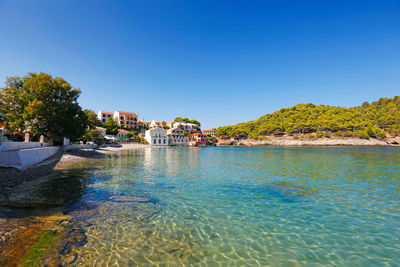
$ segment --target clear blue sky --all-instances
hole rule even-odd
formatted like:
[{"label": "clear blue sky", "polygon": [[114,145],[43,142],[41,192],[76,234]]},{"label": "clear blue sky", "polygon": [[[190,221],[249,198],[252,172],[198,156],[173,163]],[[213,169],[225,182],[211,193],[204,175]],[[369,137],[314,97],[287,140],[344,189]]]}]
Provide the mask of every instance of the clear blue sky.
[{"label": "clear blue sky", "polygon": [[400,1],[368,0],[336,1],[148,1],[28,1],[0,0],[0,80],[3,85],[7,76],[21,76],[29,72],[44,72],[63,77],[74,86],[81,88],[82,94],[79,100],[82,107],[96,110],[119,110],[137,112],[140,118],[171,121],[175,116],[184,116],[200,120],[204,129],[256,119],[267,113],[302,102],[346,106],[360,105],[364,100],[371,101],[400,94]]}]

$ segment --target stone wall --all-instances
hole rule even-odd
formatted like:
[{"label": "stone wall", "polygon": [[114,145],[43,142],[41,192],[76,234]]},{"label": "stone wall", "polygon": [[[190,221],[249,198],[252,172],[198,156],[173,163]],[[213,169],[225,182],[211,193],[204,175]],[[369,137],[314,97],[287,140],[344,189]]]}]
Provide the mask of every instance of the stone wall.
[{"label": "stone wall", "polygon": [[30,149],[26,149],[14,151],[0,151],[0,167],[11,167],[19,169],[24,169],[41,162],[57,153],[60,149],[60,147],[54,146],[47,147],[43,147]]}]

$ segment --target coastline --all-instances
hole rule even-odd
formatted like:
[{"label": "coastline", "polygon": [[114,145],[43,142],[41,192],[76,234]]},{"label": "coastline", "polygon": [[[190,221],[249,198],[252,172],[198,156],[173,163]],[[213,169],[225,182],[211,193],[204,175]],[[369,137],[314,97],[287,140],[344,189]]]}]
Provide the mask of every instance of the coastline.
[{"label": "coastline", "polygon": [[351,138],[326,138],[304,139],[298,139],[283,137],[268,137],[264,139],[240,138],[230,138],[226,139],[220,138],[218,140],[217,146],[276,146],[281,147],[322,146],[398,146],[400,143],[400,137],[391,138],[386,141],[370,138],[371,139]]}]

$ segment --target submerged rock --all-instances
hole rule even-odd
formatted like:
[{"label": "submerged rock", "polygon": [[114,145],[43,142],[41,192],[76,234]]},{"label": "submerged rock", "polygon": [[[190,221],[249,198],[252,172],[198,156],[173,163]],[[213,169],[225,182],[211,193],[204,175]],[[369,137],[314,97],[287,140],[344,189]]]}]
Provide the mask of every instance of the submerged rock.
[{"label": "submerged rock", "polygon": [[60,198],[49,197],[45,197],[32,195],[25,193],[14,193],[9,196],[8,199],[3,199],[0,204],[10,206],[21,207],[36,208],[40,208],[55,207],[64,205],[64,199]]}]

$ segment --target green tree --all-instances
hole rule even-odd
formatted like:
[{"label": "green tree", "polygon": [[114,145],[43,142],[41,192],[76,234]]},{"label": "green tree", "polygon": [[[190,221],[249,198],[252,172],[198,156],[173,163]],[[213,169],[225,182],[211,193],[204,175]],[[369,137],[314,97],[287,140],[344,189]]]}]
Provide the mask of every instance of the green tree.
[{"label": "green tree", "polygon": [[98,119],[96,113],[94,111],[87,109],[85,109],[83,110],[88,118],[88,125],[90,129],[95,129],[96,126],[101,127],[102,125],[102,123]]},{"label": "green tree", "polygon": [[185,119],[189,120],[187,118],[177,117],[174,119],[174,122],[183,122],[181,121],[185,122]]},{"label": "green tree", "polygon": [[112,119],[114,118],[110,118],[105,122],[104,126],[106,129],[106,133],[112,135],[117,135],[118,133],[119,125]]},{"label": "green tree", "polygon": [[86,115],[82,110],[77,101],[81,92],[80,89],[74,88],[62,78],[58,77],[53,78],[50,74],[42,73],[30,73],[23,77],[13,77],[7,78],[5,87],[0,90],[0,113],[4,113],[4,122],[7,129],[11,132],[18,133],[29,132],[34,135],[44,135],[50,138],[59,138],[66,137],[75,140],[83,135],[86,131],[88,123],[88,119]]},{"label": "green tree", "polygon": [[348,108],[324,105],[304,104],[299,104],[290,108],[284,108],[272,113],[263,116],[256,120],[229,126],[219,127],[216,132],[217,136],[225,137],[244,136],[249,136],[255,138],[281,133],[305,135],[320,132],[317,136],[336,136],[342,136],[347,137],[354,136],[364,138],[373,137],[371,138],[385,139],[387,133],[394,135],[400,134],[400,97],[396,96],[392,98],[382,98],[372,103],[364,102],[361,106]]},{"label": "green tree", "polygon": [[128,132],[126,135],[128,139],[130,139],[134,136],[132,132]]},{"label": "green tree", "polygon": [[189,123],[196,124],[200,129],[201,123],[199,121],[195,120],[190,120]]},{"label": "green tree", "polygon": [[189,118],[176,117],[174,120],[174,122],[183,122],[195,124],[200,128],[201,124],[199,121],[192,119],[194,120],[190,120]]}]

